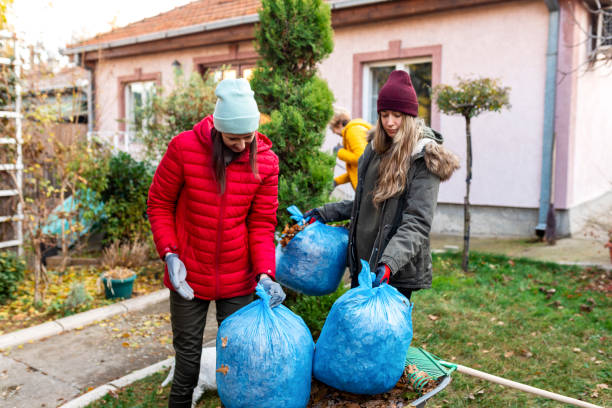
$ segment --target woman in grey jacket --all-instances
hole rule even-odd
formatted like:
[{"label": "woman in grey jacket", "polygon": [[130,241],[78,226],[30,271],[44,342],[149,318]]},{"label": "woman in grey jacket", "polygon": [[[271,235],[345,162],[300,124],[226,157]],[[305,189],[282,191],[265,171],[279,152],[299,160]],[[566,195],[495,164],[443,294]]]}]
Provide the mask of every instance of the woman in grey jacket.
[{"label": "woman in grey jacket", "polygon": [[358,165],[358,183],[353,201],[348,200],[327,204],[304,214],[325,223],[351,219],[348,253],[348,263],[351,274],[353,287],[358,285],[357,277],[360,270],[360,259],[368,260],[371,269],[376,271],[375,287],[384,281],[395,287],[409,299],[413,290],[431,287],[432,271],[429,236],[438,195],[439,183],[448,179],[459,166],[459,161],[456,156],[442,147],[442,136],[424,125],[423,121],[418,118],[418,101],[408,73],[404,71],[393,71],[379,93],[377,105],[378,120]]}]

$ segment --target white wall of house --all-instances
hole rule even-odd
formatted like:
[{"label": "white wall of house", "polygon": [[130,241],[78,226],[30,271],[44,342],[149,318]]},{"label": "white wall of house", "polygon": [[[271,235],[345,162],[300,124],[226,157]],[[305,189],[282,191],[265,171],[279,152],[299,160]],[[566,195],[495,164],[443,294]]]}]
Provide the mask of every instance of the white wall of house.
[{"label": "white wall of house", "polygon": [[[478,76],[499,78],[503,85],[511,87],[511,110],[499,113],[486,113],[473,120],[472,125],[474,163],[471,202],[478,205],[529,208],[537,208],[539,204],[545,73],[548,20],[548,11],[543,1],[511,3],[438,13],[389,22],[337,29],[335,33],[335,48],[333,54],[321,64],[320,72],[327,80],[337,99],[337,104],[352,110],[353,90],[353,54],[388,50],[388,41],[401,40],[401,48],[442,45],[441,72],[441,83],[456,84],[456,76]],[[461,157],[463,166],[451,180],[441,185],[439,201],[443,203],[462,203],[465,189],[465,126],[462,118],[441,115],[440,130],[445,137],[445,145]]]},{"label": "white wall of house", "polygon": [[576,81],[576,99],[575,136],[573,145],[574,155],[574,161],[572,169],[572,188],[570,196],[571,207],[596,199],[612,192],[612,66],[608,64],[602,64],[592,65],[588,63],[587,56],[590,44],[581,28],[588,29],[587,13],[580,8],[576,23],[581,25],[575,27],[576,39],[579,68],[575,73]]}]

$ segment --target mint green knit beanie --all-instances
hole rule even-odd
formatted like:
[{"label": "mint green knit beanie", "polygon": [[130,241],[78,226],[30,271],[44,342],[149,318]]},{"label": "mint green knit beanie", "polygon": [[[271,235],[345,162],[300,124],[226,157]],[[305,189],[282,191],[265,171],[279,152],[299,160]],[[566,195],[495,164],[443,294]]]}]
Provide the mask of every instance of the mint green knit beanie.
[{"label": "mint green knit beanie", "polygon": [[260,114],[254,97],[254,93],[251,89],[249,83],[246,79],[241,78],[239,79],[226,79],[221,81],[218,85],[214,93],[218,97],[213,116],[214,125],[217,130],[221,132],[235,134],[245,134],[257,130],[259,124]]}]

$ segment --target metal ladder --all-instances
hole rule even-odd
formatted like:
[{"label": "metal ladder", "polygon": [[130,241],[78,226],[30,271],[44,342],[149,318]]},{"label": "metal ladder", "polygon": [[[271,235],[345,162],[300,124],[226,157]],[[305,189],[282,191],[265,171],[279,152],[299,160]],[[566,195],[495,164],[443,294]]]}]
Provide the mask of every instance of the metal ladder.
[{"label": "metal ladder", "polygon": [[[12,41],[14,53],[13,58],[0,56],[0,65],[5,65],[12,66],[17,79],[15,83],[15,111],[9,111],[0,110],[0,118],[9,118],[15,120],[15,133],[14,137],[5,137],[9,135],[0,135],[0,145],[16,145],[16,163],[10,163],[0,164],[0,171],[14,171],[17,184],[15,189],[0,190],[0,198],[18,196],[22,190],[23,179],[22,130],[22,120],[23,118],[21,113],[22,105],[20,78],[21,70],[21,63],[18,53],[18,44],[15,34],[5,31],[0,31],[0,42]],[[17,213],[12,215],[0,216],[0,222],[13,222],[16,237],[12,240],[0,241],[0,248],[17,247],[19,256],[23,255],[23,207],[20,200],[17,206]]]}]

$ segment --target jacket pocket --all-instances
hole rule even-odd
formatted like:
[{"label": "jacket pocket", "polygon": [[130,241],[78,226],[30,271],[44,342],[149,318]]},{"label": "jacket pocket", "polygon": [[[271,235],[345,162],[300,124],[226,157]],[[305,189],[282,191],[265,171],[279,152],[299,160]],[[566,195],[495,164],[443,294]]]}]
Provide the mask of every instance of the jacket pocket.
[{"label": "jacket pocket", "polygon": [[190,243],[189,234],[185,231],[182,241],[179,245],[180,252],[179,257],[183,262],[188,272],[198,272],[196,258],[194,254],[194,250]]},{"label": "jacket pocket", "polygon": [[427,258],[426,251],[422,251],[415,256],[390,279],[390,283],[400,286],[411,287],[422,287],[426,282],[426,277],[428,273],[431,274],[430,263],[427,262]]}]

